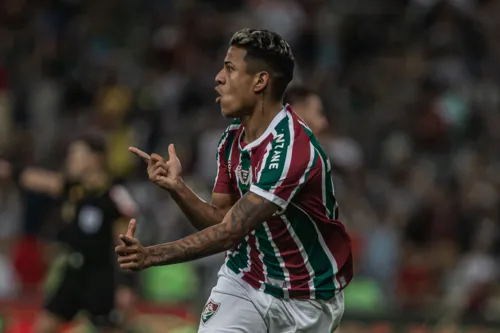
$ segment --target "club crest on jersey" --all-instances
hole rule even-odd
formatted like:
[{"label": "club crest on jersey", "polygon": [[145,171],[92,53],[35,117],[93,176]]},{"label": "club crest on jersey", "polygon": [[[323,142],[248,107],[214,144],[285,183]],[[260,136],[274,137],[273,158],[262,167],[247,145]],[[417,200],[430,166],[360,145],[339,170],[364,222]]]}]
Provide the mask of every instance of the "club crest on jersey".
[{"label": "club crest on jersey", "polygon": [[251,172],[247,170],[243,170],[241,165],[238,165],[236,172],[238,178],[241,184],[245,185],[249,185],[251,181],[252,176]]},{"label": "club crest on jersey", "polygon": [[203,310],[201,315],[201,319],[203,323],[207,323],[216,313],[220,307],[220,303],[216,303],[211,300],[209,300],[207,304],[205,306]]}]

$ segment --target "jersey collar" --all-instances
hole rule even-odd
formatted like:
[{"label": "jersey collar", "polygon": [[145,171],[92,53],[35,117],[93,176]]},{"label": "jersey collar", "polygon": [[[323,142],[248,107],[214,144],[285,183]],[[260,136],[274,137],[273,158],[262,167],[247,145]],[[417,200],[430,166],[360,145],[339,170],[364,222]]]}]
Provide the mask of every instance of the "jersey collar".
[{"label": "jersey collar", "polygon": [[288,104],[283,107],[281,111],[276,115],[268,127],[260,137],[248,144],[243,148],[241,146],[241,140],[245,131],[243,125],[238,140],[238,146],[241,151],[249,151],[258,146],[271,134],[274,129],[287,115],[287,111],[289,108]]}]

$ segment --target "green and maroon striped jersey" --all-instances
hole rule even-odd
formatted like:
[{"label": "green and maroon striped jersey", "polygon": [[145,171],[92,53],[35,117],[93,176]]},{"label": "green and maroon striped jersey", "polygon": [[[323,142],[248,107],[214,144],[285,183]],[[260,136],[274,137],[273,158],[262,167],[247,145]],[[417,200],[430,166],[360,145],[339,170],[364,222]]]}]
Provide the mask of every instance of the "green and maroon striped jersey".
[{"label": "green and maroon striped jersey", "polygon": [[223,133],[217,151],[218,170],[213,192],[219,193],[236,193],[239,199],[249,191],[261,196],[281,207],[275,215],[246,236],[239,245],[226,253],[226,265],[253,287],[280,298],[330,299],[351,281],[353,273],[350,239],[343,225],[338,219],[338,210],[332,179],[329,159],[310,130],[290,107],[286,106],[274,119],[261,137],[246,145],[243,141],[244,129],[239,120],[235,120]]}]

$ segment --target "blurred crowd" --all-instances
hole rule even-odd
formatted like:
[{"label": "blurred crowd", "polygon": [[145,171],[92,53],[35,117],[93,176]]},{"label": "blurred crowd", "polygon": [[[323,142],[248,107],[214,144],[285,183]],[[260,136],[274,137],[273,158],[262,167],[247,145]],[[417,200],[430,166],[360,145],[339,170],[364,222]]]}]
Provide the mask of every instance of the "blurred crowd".
[{"label": "blurred crowd", "polygon": [[[115,178],[127,186],[141,209],[138,232],[145,243],[171,241],[194,231],[165,192],[148,183],[143,162],[126,150],[131,145],[166,156],[168,143],[175,143],[184,171],[184,178],[202,198],[209,199],[215,173],[215,148],[226,123],[215,103],[214,78],[220,68],[232,32],[244,27],[268,28],[281,34],[291,43],[298,67],[293,81],[312,87],[322,97],[329,126],[324,145],[335,169],[335,183],[342,219],[354,240],[356,278],[346,292],[346,309],[370,312],[398,310],[456,316],[467,312],[491,320],[500,319],[500,231],[499,227],[500,179],[496,168],[500,166],[500,1],[490,0],[171,0],[5,0],[0,2],[0,156],[20,164],[59,169],[67,143],[82,132],[99,132],[106,136],[109,146],[108,163]],[[45,258],[33,258],[39,241],[50,242],[52,233],[49,199],[18,190],[11,182],[0,183],[0,297],[16,298],[29,286],[40,282],[45,271]],[[216,256],[163,275],[170,280],[182,274],[181,284],[192,280],[200,290],[188,297],[204,303],[222,257]],[[139,291],[145,295],[153,285],[162,289],[162,278],[149,276]]]}]

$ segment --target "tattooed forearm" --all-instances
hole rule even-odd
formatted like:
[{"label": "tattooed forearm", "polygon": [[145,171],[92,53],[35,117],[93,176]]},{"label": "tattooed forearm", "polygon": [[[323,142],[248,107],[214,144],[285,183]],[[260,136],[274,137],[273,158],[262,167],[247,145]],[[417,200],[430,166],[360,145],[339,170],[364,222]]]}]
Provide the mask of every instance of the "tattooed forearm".
[{"label": "tattooed forearm", "polygon": [[225,251],[240,243],[243,238],[260,224],[272,216],[277,211],[278,207],[269,201],[259,196],[252,193],[246,193],[233,207],[225,217],[222,223],[212,226],[178,241],[154,246],[148,248],[150,260],[149,265],[154,266],[172,264],[189,261]]}]

